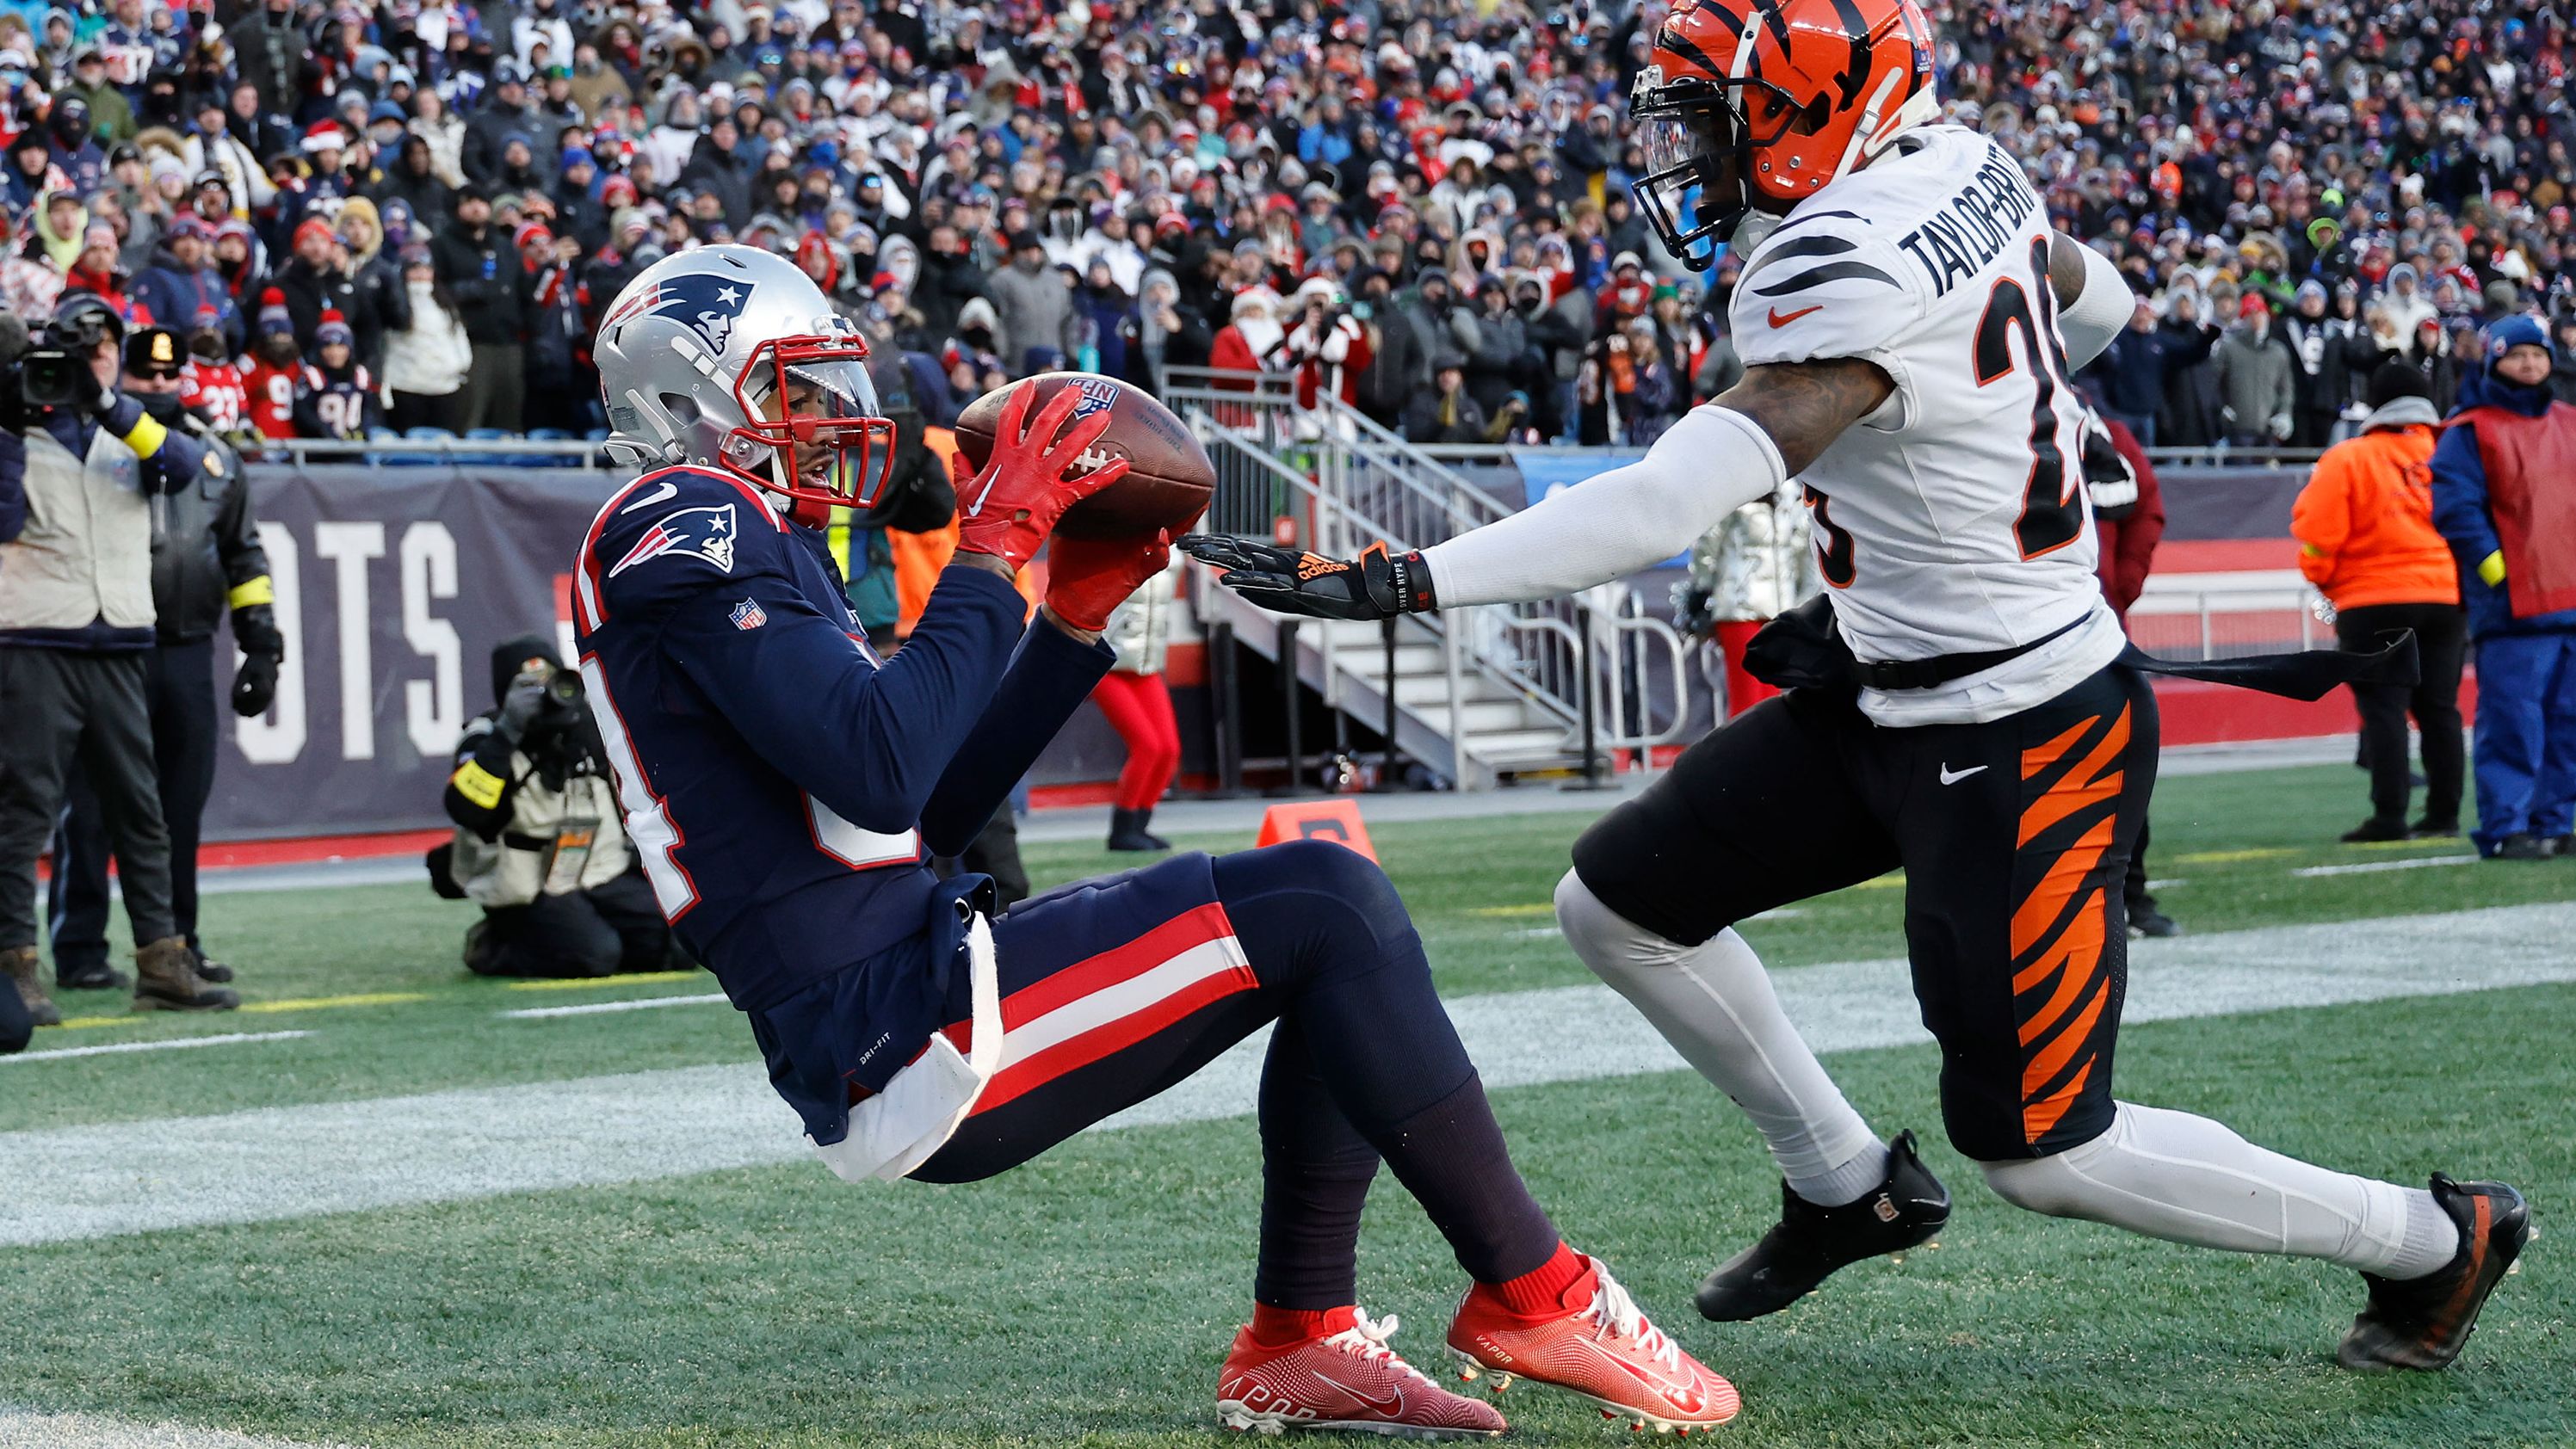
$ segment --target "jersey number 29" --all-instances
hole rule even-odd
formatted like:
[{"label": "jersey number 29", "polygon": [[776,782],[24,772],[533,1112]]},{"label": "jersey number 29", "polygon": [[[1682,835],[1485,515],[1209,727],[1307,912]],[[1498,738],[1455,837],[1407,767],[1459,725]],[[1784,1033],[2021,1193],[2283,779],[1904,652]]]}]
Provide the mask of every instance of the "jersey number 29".
[{"label": "jersey number 29", "polygon": [[2049,283],[2049,237],[2033,241],[2030,254],[2036,286],[2026,290],[2017,278],[2006,277],[1996,281],[1974,337],[1975,375],[1982,389],[2016,370],[2010,341],[2017,331],[2034,384],[2030,443],[2033,459],[2022,510],[2013,526],[2022,559],[2033,559],[2074,542],[2084,526],[2081,499],[2070,491],[2066,456],[2058,444],[2059,420],[2055,404],[2066,368],[2054,325],[2055,299]]}]

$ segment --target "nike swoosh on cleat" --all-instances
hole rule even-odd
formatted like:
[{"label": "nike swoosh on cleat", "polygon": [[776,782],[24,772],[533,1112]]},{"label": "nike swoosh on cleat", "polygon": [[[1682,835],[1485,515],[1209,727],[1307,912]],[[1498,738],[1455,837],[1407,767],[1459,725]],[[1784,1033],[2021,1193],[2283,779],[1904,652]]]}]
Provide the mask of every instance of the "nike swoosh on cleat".
[{"label": "nike swoosh on cleat", "polygon": [[1991,766],[1979,765],[1954,772],[1948,768],[1945,761],[1939,768],[1940,783],[1945,786],[1953,784],[1972,775],[1986,771]]},{"label": "nike swoosh on cleat", "polygon": [[1639,1367],[1587,1340],[1577,1340],[1582,1347],[1652,1391],[1659,1397],[1684,1413],[1698,1414],[1705,1408],[1703,1396],[1695,1389],[1686,1385],[1676,1385],[1655,1375],[1650,1375]]},{"label": "nike swoosh on cleat", "polygon": [[1769,326],[1774,329],[1784,327],[1804,316],[1822,309],[1823,304],[1813,304],[1784,314],[1775,307],[1769,310],[1767,317]]},{"label": "nike swoosh on cleat", "polygon": [[1387,1399],[1381,1400],[1318,1372],[1314,1375],[1319,1381],[1336,1389],[1372,1411],[1390,1418],[1401,1417],[1405,1402],[1400,1390]]}]

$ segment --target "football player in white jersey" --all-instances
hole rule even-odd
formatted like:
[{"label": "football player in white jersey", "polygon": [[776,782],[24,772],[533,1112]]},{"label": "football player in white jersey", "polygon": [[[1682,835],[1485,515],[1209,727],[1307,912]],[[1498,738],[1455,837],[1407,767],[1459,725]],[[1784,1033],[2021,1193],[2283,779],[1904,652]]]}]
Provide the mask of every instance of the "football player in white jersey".
[{"label": "football player in white jersey", "polygon": [[1559,596],[1650,567],[1789,476],[1804,484],[1831,611],[1801,610],[1774,641],[1807,681],[1698,741],[1661,780],[1587,831],[1557,892],[1558,915],[1573,949],[1756,1121],[1784,1175],[1782,1221],[1705,1280],[1698,1301],[1711,1319],[1741,1320],[1783,1308],[1843,1265],[1925,1241],[1947,1220],[1948,1196],[1902,1134],[1884,1143],[1847,1103],[1785,1017],[1736,921],[1903,867],[1914,988],[1944,1055],[1939,1094],[1950,1139],[2013,1204],[2203,1246],[2319,1257],[2362,1271],[2369,1295],[2338,1355],[2351,1368],[2435,1368],[2451,1361],[2530,1228],[2513,1188],[2434,1175],[2428,1192],[2324,1170],[2254,1146],[2214,1120],[2115,1100],[2111,1066],[2126,972],[2121,878],[2145,816],[2159,753],[2156,701],[2098,587],[2070,372],[2099,352],[2131,314],[2134,298],[2108,259],[2056,233],[2016,161],[1977,132],[1933,123],[1932,32],[1914,0],[1679,0],[1631,98],[1652,169],[1634,188],[1668,252],[1701,270],[1728,246],[1745,260],[1729,316],[1743,381],[1666,432],[1644,459],[1430,549],[1340,561],[1211,536],[1183,541],[1242,594],[1282,611],[1350,618]]}]

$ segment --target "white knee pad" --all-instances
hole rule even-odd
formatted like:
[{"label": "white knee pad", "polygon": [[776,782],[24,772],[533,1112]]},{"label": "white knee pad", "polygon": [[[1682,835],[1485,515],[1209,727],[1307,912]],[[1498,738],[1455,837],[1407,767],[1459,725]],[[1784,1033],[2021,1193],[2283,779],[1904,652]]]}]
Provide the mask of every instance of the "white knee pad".
[{"label": "white knee pad", "polygon": [[2094,1195],[2078,1164],[2069,1160],[2101,1146],[2107,1135],[2050,1157],[1979,1163],[1989,1187],[2011,1205],[2049,1216],[2091,1218],[2098,1216],[2083,1209]]},{"label": "white knee pad", "polygon": [[1554,894],[1555,914],[1565,941],[1582,962],[1613,986],[1621,985],[1619,978],[1626,973],[1672,968],[1691,949],[1628,921],[1602,902],[1571,868],[1562,876]]}]

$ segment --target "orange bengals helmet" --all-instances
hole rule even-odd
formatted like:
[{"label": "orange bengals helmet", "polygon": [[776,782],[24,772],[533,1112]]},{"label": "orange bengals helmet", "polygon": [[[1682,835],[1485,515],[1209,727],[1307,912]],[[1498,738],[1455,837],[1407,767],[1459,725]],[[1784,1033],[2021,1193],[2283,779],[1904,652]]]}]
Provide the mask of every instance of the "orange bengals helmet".
[{"label": "orange bengals helmet", "polygon": [[1695,271],[1707,269],[1750,216],[1780,214],[1935,114],[1932,31],[1916,0],[1681,0],[1656,34],[1651,62],[1638,75],[1630,103],[1649,171],[1631,189],[1667,251]]}]

